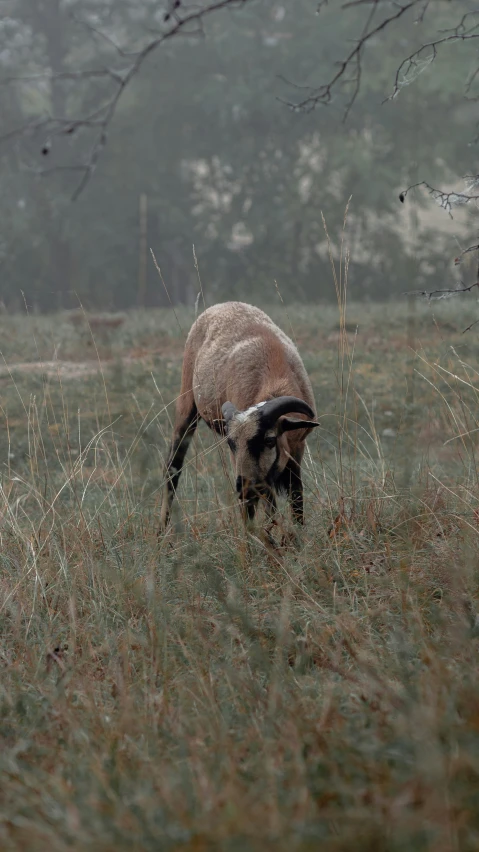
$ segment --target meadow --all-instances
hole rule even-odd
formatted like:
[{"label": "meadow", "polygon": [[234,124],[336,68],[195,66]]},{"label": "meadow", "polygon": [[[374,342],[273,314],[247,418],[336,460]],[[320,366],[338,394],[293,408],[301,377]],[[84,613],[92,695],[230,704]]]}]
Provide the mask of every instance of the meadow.
[{"label": "meadow", "polygon": [[5,850],[189,850],[241,850],[393,852],[476,850],[479,846],[479,502],[477,459],[479,419],[479,326],[463,332],[479,312],[473,297],[460,301],[376,304],[269,306],[267,311],[296,340],[314,388],[320,425],[310,436],[304,466],[306,524],[296,547],[268,549],[259,533],[244,532],[232,482],[232,469],[226,448],[201,425],[189,452],[170,532],[157,539],[164,462],[180,380],[183,342],[194,316],[193,309],[138,311],[113,319],[64,314],[0,316],[0,849]]}]

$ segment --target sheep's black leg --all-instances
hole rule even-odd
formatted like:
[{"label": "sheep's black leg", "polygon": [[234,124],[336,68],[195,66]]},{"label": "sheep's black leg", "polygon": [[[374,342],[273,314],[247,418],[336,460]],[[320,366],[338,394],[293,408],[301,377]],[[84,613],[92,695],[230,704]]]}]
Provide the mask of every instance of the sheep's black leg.
[{"label": "sheep's black leg", "polygon": [[270,488],[264,498],[265,500],[265,509],[268,520],[272,522],[277,511],[277,504],[275,492]]},{"label": "sheep's black leg", "polygon": [[160,523],[160,531],[165,530],[168,525],[170,519],[171,509],[177,487],[181,474],[184,461],[188,448],[197,426],[198,420],[198,414],[194,401],[188,412],[175,426],[174,435],[166,466],[166,477],[167,475],[166,490],[163,500]]},{"label": "sheep's black leg", "polygon": [[267,522],[265,529],[265,533],[267,538],[267,542],[276,549],[277,545],[272,536],[272,530],[277,524],[275,517],[277,510],[277,504],[275,492],[271,487],[264,496]]},{"label": "sheep's black leg", "polygon": [[301,476],[301,469],[300,464],[296,461],[290,458],[284,472],[284,482],[291,505],[293,521],[301,525],[304,525],[303,497],[303,488]]}]

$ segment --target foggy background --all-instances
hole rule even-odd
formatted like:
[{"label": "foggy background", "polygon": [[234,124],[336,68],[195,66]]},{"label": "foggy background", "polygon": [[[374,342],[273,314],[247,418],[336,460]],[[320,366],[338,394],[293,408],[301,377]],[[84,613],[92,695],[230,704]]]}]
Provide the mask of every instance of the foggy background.
[{"label": "foggy background", "polygon": [[[93,170],[76,200],[72,202],[98,139],[98,123],[139,48],[165,29],[165,5],[152,0],[6,0],[0,9],[0,296],[5,309],[49,311],[79,307],[108,310],[195,302],[199,287],[193,247],[207,302],[235,298],[263,303],[280,293],[284,301],[316,302],[335,298],[324,216],[336,257],[340,243],[346,206],[351,195],[345,238],[350,251],[349,290],[351,299],[397,299],[403,290],[452,285],[454,277],[453,259],[474,233],[473,222],[464,215],[451,219],[420,191],[400,205],[398,192],[420,179],[451,188],[475,167],[476,102],[462,96],[475,48],[466,43],[442,54],[393,100],[382,103],[391,93],[397,67],[425,38],[415,10],[369,42],[364,51],[360,93],[345,122],[348,89],[336,91],[330,105],[307,112],[292,109],[284,103],[300,100],[306,87],[322,83],[366,24],[363,5],[344,8],[334,0],[318,12],[312,0],[263,0],[220,11],[157,47],[123,91]],[[434,12],[437,29],[457,24],[458,5],[438,1]],[[163,283],[150,254],[151,247],[161,268]]]}]

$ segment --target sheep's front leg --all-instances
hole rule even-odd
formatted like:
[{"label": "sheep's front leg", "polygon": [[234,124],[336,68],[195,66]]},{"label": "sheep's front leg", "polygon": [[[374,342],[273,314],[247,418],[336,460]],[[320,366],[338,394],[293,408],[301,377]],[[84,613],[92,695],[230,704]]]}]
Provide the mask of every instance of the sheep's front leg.
[{"label": "sheep's front leg", "polygon": [[304,525],[304,513],[303,486],[301,476],[301,469],[299,463],[290,458],[285,470],[286,476],[286,484],[287,492],[292,512],[293,521],[298,524]]},{"label": "sheep's front leg", "polygon": [[[282,479],[282,483],[286,490],[291,509],[293,522],[298,525],[304,525],[303,486],[301,476],[301,470],[300,463],[291,457],[283,473]],[[299,540],[296,532],[283,533],[281,546],[298,545]]]},{"label": "sheep's front leg", "polygon": [[269,544],[276,548],[277,546],[272,536],[273,529],[279,525],[275,517],[277,510],[276,494],[271,487],[264,496],[266,517],[265,533]]}]

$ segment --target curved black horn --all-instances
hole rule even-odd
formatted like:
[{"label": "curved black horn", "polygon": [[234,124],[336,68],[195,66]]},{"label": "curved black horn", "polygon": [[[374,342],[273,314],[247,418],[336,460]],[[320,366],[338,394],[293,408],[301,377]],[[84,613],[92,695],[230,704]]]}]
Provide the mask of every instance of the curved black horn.
[{"label": "curved black horn", "polygon": [[305,414],[310,418],[314,418],[315,414],[311,407],[301,399],[291,396],[281,396],[268,401],[258,410],[260,414],[261,426],[265,429],[272,428],[275,424],[280,416],[289,413],[300,413]]}]

